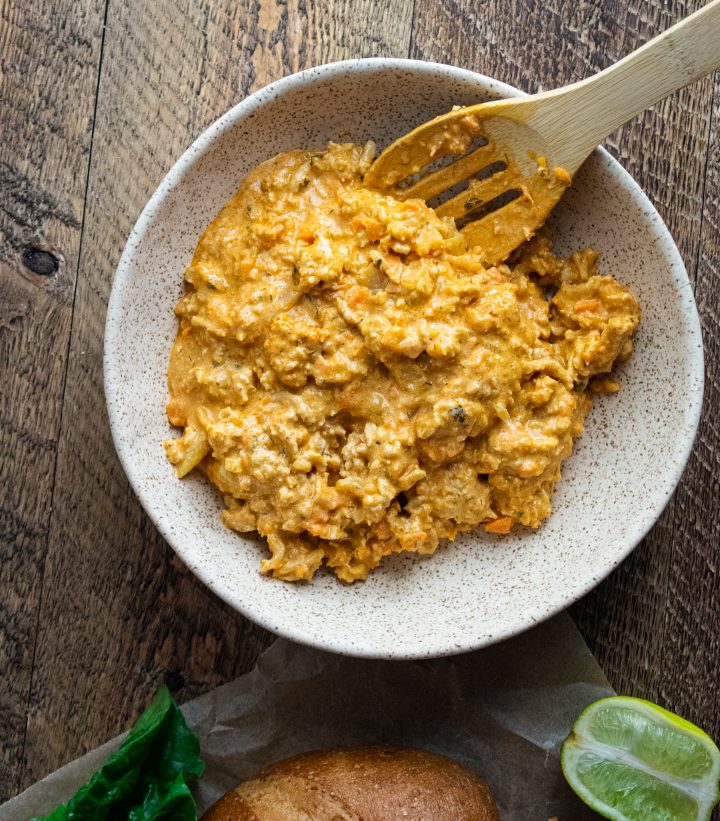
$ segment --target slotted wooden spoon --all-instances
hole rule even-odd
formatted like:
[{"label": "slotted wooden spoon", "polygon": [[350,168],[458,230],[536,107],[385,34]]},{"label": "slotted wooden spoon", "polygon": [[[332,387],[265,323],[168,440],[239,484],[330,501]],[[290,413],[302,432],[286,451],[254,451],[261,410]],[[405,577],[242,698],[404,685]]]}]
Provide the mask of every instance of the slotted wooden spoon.
[{"label": "slotted wooden spoon", "polygon": [[720,67],[720,0],[713,1],[601,73],[563,88],[526,97],[490,102],[456,109],[416,128],[384,150],[366,173],[365,184],[401,199],[423,198],[442,216],[453,216],[470,245],[479,249],[487,263],[497,264],[541,226],[570,183],[572,176],[595,147],[617,127],[673,92]]}]

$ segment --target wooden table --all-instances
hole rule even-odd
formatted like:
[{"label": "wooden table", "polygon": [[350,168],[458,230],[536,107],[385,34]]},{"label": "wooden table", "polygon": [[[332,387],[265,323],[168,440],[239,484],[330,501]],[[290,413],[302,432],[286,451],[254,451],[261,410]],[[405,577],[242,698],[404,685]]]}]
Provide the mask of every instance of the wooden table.
[{"label": "wooden table", "polygon": [[[0,571],[0,798],[10,796],[53,769],[115,734],[138,714],[158,682],[165,681],[180,700],[187,699],[247,671],[272,637],[220,603],[187,571],[154,529],[129,488],[110,441],[102,384],[102,347],[105,310],[116,264],[136,217],[164,174],[197,134],[242,97],[283,75],[317,64],[350,57],[389,55],[447,62],[483,72],[530,91],[571,82],[604,67],[702,4],[699,0],[485,0],[152,0],[0,0],[0,206],[0,505],[2,552]],[[663,703],[720,736],[720,238],[720,80],[716,75],[677,94],[614,135],[608,146],[645,189],[667,222],[681,250],[695,289],[703,324],[707,362],[706,402],[698,439],[680,487],[655,528],[625,564],[573,609],[578,624],[617,690]]]}]

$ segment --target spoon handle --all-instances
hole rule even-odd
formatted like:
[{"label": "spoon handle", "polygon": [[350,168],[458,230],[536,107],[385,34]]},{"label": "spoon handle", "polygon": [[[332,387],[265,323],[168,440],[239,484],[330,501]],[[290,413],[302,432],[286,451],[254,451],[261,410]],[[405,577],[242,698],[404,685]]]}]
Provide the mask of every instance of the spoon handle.
[{"label": "spoon handle", "polygon": [[574,84],[537,96],[543,102],[538,108],[534,125],[555,144],[562,145],[562,163],[572,173],[594,148],[619,126],[670,94],[720,67],[720,0],[712,0],[708,4],[602,72]]}]

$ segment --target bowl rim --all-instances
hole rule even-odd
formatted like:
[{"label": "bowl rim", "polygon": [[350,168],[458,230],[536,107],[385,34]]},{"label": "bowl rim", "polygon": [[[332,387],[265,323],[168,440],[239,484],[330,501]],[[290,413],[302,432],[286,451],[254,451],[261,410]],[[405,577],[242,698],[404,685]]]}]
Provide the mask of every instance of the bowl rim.
[{"label": "bowl rim", "polygon": [[[406,660],[450,656],[479,649],[513,637],[554,616],[590,592],[628,557],[657,521],[676,489],[693,448],[700,420],[704,391],[704,346],[692,347],[691,367],[699,389],[691,398],[684,445],[667,476],[666,489],[652,510],[636,525],[623,548],[596,575],[574,589],[566,599],[549,604],[539,612],[530,612],[492,635],[463,642],[457,638],[442,646],[432,646],[422,651],[393,648],[381,653],[371,647],[349,647],[340,639],[322,641],[309,638],[298,623],[287,622],[278,627],[263,609],[255,609],[251,597],[239,601],[207,571],[193,563],[192,552],[176,541],[164,523],[155,518],[153,495],[143,490],[131,448],[125,446],[119,432],[121,412],[115,400],[118,392],[114,358],[120,340],[117,333],[121,311],[124,280],[138,243],[161,204],[197,157],[225,132],[233,128],[236,122],[284,93],[352,70],[373,72],[390,69],[401,69],[430,74],[442,70],[460,78],[491,86],[505,97],[526,96],[525,92],[487,75],[447,64],[406,58],[375,57],[351,59],[326,63],[288,75],[248,95],[211,123],[188,147],[165,175],[133,226],[115,271],[106,314],[103,355],[103,373],[106,404],[114,447],[133,491],[160,534],[196,577],[224,602],[247,618],[275,635],[329,652],[356,657]],[[611,166],[633,198],[655,222],[658,238],[672,266],[685,275],[688,287],[682,292],[683,312],[698,339],[702,341],[701,324],[686,268],[672,235],[651,201],[629,172],[600,145],[595,151]]]}]

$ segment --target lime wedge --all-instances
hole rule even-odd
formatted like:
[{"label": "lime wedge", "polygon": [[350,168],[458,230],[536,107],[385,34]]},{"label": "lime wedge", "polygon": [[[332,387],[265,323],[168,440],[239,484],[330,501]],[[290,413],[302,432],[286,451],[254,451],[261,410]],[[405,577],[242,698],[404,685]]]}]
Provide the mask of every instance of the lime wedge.
[{"label": "lime wedge", "polygon": [[647,701],[626,697],[612,697],[593,703],[580,716],[562,747],[561,758],[562,769],[569,784],[582,800],[598,813],[616,821],[707,821],[720,796],[720,751],[709,736],[693,724]]}]

